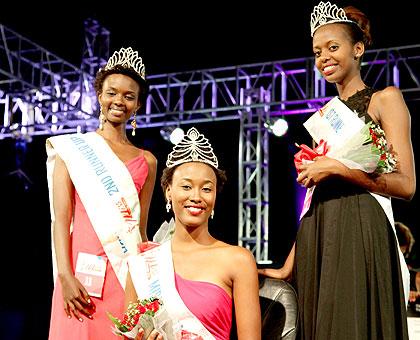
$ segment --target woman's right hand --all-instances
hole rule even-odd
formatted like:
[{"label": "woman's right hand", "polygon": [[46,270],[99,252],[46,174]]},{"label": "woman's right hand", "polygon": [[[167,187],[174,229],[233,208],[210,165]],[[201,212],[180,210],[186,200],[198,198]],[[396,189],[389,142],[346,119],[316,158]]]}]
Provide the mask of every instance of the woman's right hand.
[{"label": "woman's right hand", "polygon": [[63,301],[64,305],[64,309],[69,319],[73,315],[81,322],[83,322],[82,314],[90,319],[93,319],[92,315],[95,311],[95,306],[92,300],[84,287],[76,277],[71,274],[66,275],[59,275],[60,281],[62,287]]},{"label": "woman's right hand", "polygon": [[287,281],[290,281],[292,277],[292,270],[288,268],[285,266],[282,267],[277,269],[272,268],[268,268],[258,269],[258,273],[261,275],[266,276],[272,278],[279,279]]}]

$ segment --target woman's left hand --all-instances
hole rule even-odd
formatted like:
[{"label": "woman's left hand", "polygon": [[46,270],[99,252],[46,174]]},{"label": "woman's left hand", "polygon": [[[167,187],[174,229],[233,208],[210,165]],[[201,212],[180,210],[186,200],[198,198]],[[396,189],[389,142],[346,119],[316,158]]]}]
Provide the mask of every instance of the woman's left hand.
[{"label": "woman's left hand", "polygon": [[297,180],[298,183],[307,188],[309,188],[320,183],[320,182],[329,177],[339,174],[341,169],[345,166],[337,160],[324,156],[313,158],[313,162],[300,165],[298,169],[299,173]]}]

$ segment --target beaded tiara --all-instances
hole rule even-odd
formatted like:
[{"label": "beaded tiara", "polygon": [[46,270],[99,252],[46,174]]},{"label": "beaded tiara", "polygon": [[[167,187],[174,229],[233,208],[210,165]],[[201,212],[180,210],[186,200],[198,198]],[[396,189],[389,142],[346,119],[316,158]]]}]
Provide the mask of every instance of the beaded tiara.
[{"label": "beaded tiara", "polygon": [[107,70],[111,69],[118,65],[125,67],[134,69],[137,74],[145,81],[145,67],[140,56],[139,56],[137,51],[135,51],[130,47],[126,48],[122,48],[118,51],[115,51],[108,61],[104,69]]},{"label": "beaded tiara", "polygon": [[166,166],[170,168],[183,163],[190,162],[202,162],[210,165],[217,169],[218,167],[218,161],[216,156],[214,155],[212,147],[207,138],[202,134],[198,132],[196,128],[192,127],[188,131],[187,133],[179,143],[174,146],[172,152],[168,156],[166,163]]},{"label": "beaded tiara", "polygon": [[325,2],[321,2],[315,6],[312,12],[311,17],[311,24],[310,22],[311,30],[311,36],[313,37],[314,33],[318,28],[327,24],[336,23],[352,23],[357,24],[353,21],[348,19],[344,10],[344,9],[338,7],[334,4],[331,4],[329,1]]}]

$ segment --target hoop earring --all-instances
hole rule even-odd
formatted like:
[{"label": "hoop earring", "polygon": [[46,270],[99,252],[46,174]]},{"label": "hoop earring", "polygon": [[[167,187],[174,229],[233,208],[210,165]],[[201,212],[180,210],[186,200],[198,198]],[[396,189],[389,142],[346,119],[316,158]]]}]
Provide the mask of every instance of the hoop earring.
[{"label": "hoop earring", "polygon": [[167,213],[169,213],[171,209],[171,203],[170,199],[168,199],[166,205],[166,209]]},{"label": "hoop earring", "polygon": [[103,130],[105,122],[106,122],[106,120],[105,116],[102,111],[102,107],[100,107],[99,123],[99,129],[102,130]]},{"label": "hoop earring", "polygon": [[133,116],[133,120],[131,121],[132,131],[132,136],[135,136],[135,131],[137,127],[136,118],[136,112],[134,112]]},{"label": "hoop earring", "polygon": [[214,217],[214,208],[211,212],[210,217],[212,220]]}]

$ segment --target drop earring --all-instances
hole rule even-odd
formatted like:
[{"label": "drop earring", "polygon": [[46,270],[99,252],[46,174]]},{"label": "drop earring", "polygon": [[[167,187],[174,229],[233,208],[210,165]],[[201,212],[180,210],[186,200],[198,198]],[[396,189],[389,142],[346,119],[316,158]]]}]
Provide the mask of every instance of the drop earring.
[{"label": "drop earring", "polygon": [[210,217],[212,220],[214,217],[214,208],[211,212]]},{"label": "drop earring", "polygon": [[105,116],[102,111],[102,107],[100,107],[99,123],[99,129],[102,130],[103,130],[104,126],[104,124],[106,121]]},{"label": "drop earring", "polygon": [[132,131],[132,136],[135,136],[135,131],[137,127],[136,118],[136,112],[134,112],[133,116],[133,120],[131,121]]},{"label": "drop earring", "polygon": [[171,203],[170,199],[168,199],[166,205],[166,209],[167,213],[169,213],[171,209]]}]

